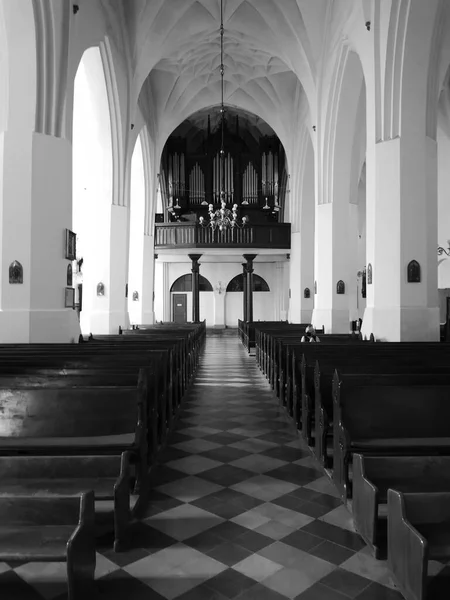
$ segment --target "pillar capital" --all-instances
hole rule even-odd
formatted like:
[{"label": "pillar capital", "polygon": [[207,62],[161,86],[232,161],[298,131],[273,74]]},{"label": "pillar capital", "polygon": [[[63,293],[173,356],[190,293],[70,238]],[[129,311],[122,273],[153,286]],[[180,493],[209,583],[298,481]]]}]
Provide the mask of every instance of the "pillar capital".
[{"label": "pillar capital", "polygon": [[193,273],[199,273],[199,269],[200,267],[199,262],[198,262],[202,255],[201,254],[197,255],[189,254],[191,255],[188,255],[192,262],[191,271]]}]

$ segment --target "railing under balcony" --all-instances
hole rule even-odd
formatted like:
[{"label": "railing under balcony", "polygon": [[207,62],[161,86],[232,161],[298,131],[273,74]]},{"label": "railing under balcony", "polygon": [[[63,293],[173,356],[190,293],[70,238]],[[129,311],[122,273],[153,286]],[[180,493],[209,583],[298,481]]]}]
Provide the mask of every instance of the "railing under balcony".
[{"label": "railing under balcony", "polygon": [[248,224],[244,228],[220,231],[218,229],[214,231],[210,228],[203,228],[199,225],[191,223],[165,223],[155,225],[155,248],[200,247],[232,247],[259,248],[290,249],[291,237],[291,223],[253,224]]}]

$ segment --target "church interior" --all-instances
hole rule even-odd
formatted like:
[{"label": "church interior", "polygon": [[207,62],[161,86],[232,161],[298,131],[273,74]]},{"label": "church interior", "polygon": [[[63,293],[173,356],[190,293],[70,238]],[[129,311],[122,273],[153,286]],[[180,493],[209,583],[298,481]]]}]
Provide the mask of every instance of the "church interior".
[{"label": "church interior", "polygon": [[0,597],[11,600],[449,600],[450,589],[450,271],[450,0],[0,0]]}]

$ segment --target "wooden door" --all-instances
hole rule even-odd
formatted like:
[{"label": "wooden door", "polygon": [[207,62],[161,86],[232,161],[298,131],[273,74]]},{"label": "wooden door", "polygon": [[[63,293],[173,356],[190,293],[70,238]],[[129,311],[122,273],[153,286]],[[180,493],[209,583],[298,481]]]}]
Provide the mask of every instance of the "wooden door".
[{"label": "wooden door", "polygon": [[173,321],[176,323],[187,323],[187,298],[186,294],[172,294],[173,302]]}]

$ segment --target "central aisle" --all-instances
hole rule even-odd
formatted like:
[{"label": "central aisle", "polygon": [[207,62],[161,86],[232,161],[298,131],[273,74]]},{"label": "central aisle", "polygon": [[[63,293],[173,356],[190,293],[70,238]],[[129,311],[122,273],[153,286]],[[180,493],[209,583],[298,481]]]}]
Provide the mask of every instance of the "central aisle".
[{"label": "central aisle", "polygon": [[[127,599],[221,600],[226,599],[282,600],[296,598],[304,600],[341,600],[348,598],[363,600],[400,600],[402,596],[388,587],[391,583],[385,564],[374,560],[367,553],[359,536],[354,531],[349,513],[337,498],[332,484],[316,466],[256,365],[254,357],[249,357],[237,337],[216,336],[208,338],[199,370],[184,404],[177,426],[153,476],[151,502],[147,517],[138,532],[146,541],[143,547],[144,556],[135,555],[122,569],[130,575]],[[137,579],[146,583],[147,594],[138,585]],[[109,589],[111,600],[116,598],[114,587]],[[119,573],[113,573],[110,577],[119,583]],[[107,557],[116,563],[118,557],[111,553]]]}]

